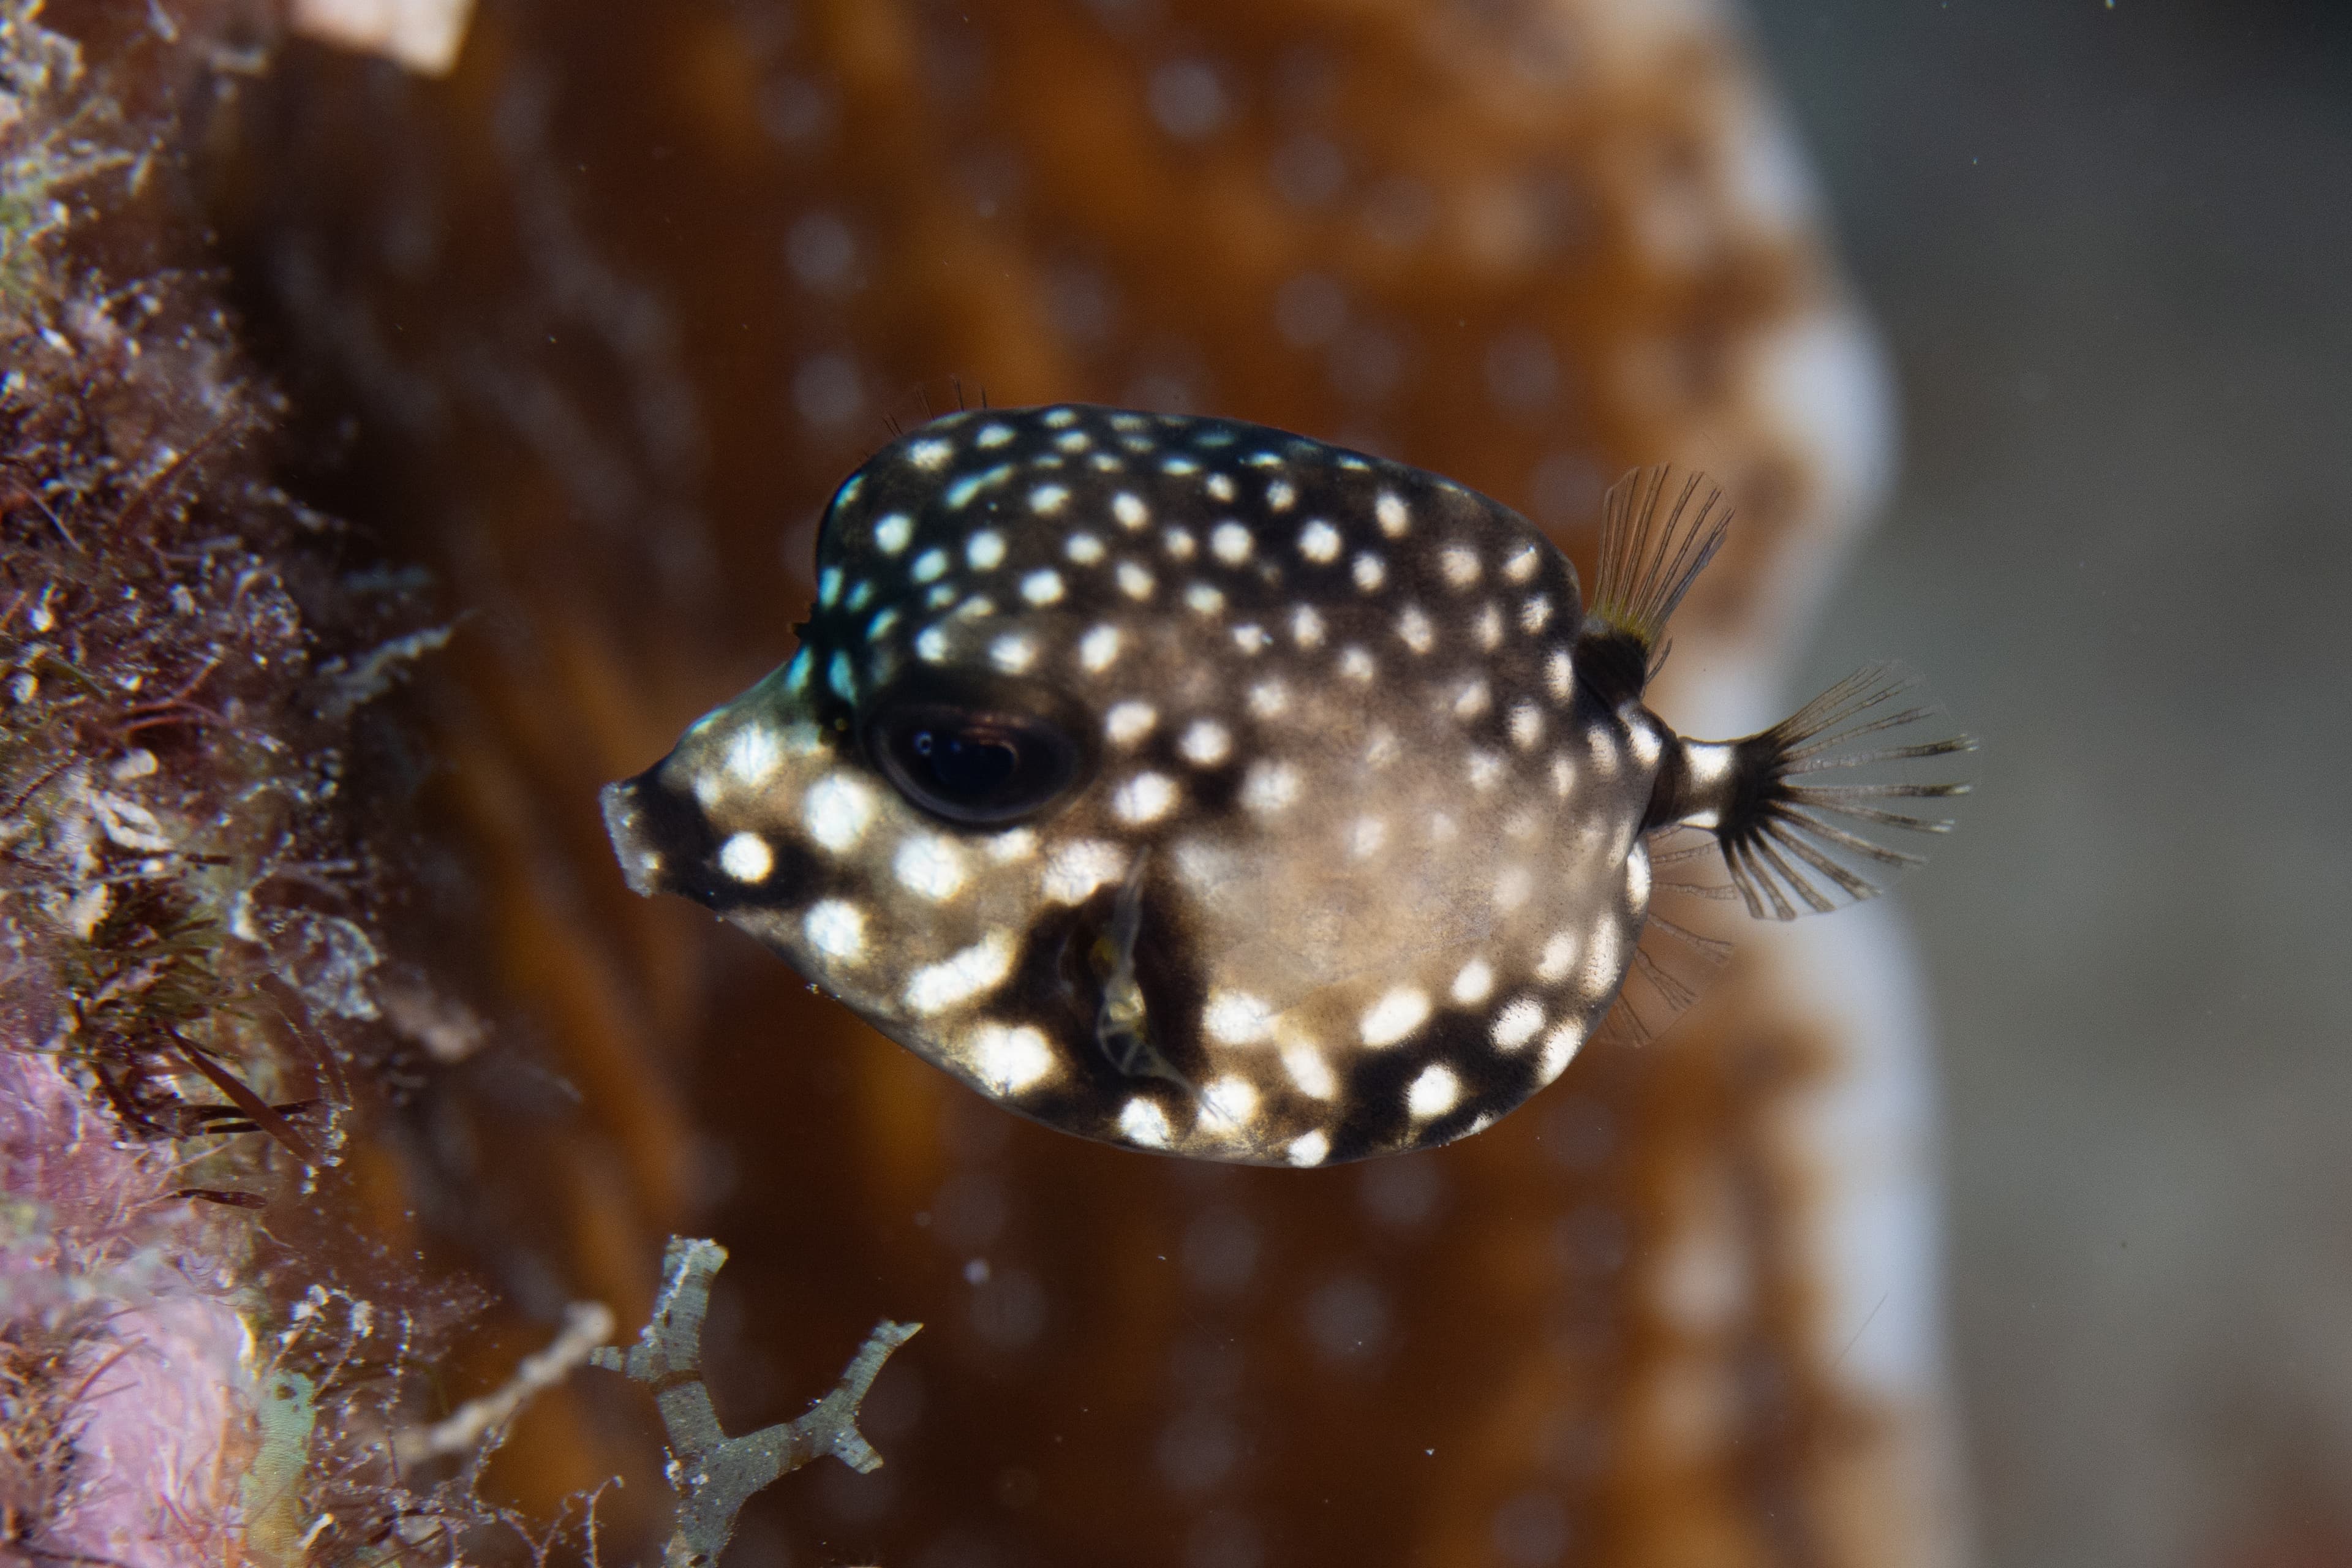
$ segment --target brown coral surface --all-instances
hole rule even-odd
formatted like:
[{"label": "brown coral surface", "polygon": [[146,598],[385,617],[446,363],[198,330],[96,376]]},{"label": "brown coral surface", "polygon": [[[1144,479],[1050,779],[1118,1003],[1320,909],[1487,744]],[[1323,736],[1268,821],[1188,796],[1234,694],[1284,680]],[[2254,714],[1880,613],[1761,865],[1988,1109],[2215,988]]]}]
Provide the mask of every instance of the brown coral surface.
[{"label": "brown coral surface", "polygon": [[[444,854],[421,867],[419,910],[489,1032],[415,1030],[446,1046],[360,1223],[470,1262],[505,1292],[509,1347],[536,1343],[578,1295],[642,1318],[666,1234],[705,1230],[728,1243],[707,1349],[729,1428],[792,1415],[877,1316],[929,1323],[877,1384],[864,1424],[889,1463],[873,1477],[814,1470],[752,1504],[730,1562],[986,1563],[1882,1564],[1946,1561],[1930,1332],[1847,1363],[1874,1308],[1827,1258],[1848,1187],[1821,1107],[1875,1074],[1903,1013],[1841,1002],[1837,936],[1759,947],[1699,1013],[1657,1046],[1596,1049],[1531,1108],[1458,1147],[1357,1171],[1206,1169],[1077,1143],[979,1104],[688,906],[631,899],[603,845],[593,792],[656,758],[682,725],[788,655],[824,496],[890,426],[964,398],[1078,399],[1230,414],[1372,448],[1445,472],[1525,510],[1589,563],[1602,483],[1636,460],[1696,461],[1736,493],[1745,521],[1683,616],[1666,713],[1702,732],[1763,720],[1780,655],[1885,457],[1869,352],[1830,274],[1801,174],[1728,17],[1623,0],[1437,8],[1405,4],[607,5],[490,5],[446,82],[299,47],[219,121],[211,190],[243,300],[329,453],[301,487],[434,569],[461,625],[429,703]],[[647,1417],[618,1382],[579,1383],[525,1418],[496,1474],[537,1508],[648,1458]],[[650,1487],[603,1500],[616,1532],[649,1529]],[[488,1346],[452,1379],[486,1386],[514,1352]]]}]

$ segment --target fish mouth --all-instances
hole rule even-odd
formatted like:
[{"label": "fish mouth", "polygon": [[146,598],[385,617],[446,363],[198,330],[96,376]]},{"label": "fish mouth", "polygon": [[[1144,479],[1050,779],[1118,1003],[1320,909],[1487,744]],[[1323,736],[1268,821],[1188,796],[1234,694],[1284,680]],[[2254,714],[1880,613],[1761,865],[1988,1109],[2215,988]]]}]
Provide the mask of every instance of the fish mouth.
[{"label": "fish mouth", "polygon": [[642,773],[604,786],[599,795],[605,827],[627,886],[641,897],[674,893],[716,908],[730,893],[740,894],[744,889],[729,885],[711,874],[718,847],[712,827],[693,798],[663,780],[667,760]]},{"label": "fish mouth", "polygon": [[627,885],[633,892],[647,898],[670,889],[673,884],[665,879],[666,858],[651,830],[651,815],[644,799],[648,782],[645,774],[608,784],[599,794],[605,828]]}]

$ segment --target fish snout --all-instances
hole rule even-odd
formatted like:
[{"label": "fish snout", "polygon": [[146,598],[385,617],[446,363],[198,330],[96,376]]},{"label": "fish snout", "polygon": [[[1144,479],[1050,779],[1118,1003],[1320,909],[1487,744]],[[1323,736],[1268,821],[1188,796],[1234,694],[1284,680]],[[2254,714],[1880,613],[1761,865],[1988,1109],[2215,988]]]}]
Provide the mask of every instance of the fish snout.
[{"label": "fish snout", "polygon": [[691,870],[707,857],[707,845],[698,855],[692,840],[709,839],[709,829],[692,801],[678,798],[658,780],[659,766],[637,776],[608,784],[599,793],[605,826],[628,887],[641,897],[670,892],[698,897]]}]

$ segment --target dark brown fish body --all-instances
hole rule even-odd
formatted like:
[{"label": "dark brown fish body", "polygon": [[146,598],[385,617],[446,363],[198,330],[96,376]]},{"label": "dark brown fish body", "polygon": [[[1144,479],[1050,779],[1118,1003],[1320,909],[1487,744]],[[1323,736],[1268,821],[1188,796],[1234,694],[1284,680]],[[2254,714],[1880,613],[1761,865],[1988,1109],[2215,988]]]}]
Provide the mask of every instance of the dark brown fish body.
[{"label": "dark brown fish body", "polygon": [[1620,499],[1591,622],[1570,563],[1510,510],[1434,475],[1255,426],[1073,406],[952,415],[887,447],[841,488],[823,523],[818,604],[789,665],[696,725],[660,765],[606,794],[606,816],[633,887],[686,893],[765,942],[887,1034],[1009,1107],[1076,1134],[1189,1156],[1310,1165],[1441,1143],[1484,1127],[1557,1077],[1617,1000],[1652,912],[1654,835],[1684,821],[1713,828],[1751,910],[1787,913],[1872,890],[1838,858],[1899,859],[1810,813],[1933,826],[1861,800],[1953,793],[1953,785],[1856,785],[1808,799],[1781,763],[1892,690],[1851,685],[1834,704],[1745,743],[1684,742],[1640,702],[1664,620],[1721,534],[1710,503],[1658,519],[1659,484]]}]

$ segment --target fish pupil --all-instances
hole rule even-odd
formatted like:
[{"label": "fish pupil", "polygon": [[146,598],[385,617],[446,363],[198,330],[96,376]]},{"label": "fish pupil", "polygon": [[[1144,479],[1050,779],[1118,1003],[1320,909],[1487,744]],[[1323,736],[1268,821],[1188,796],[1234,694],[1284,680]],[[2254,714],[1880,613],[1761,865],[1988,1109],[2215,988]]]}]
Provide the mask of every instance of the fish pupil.
[{"label": "fish pupil", "polygon": [[867,755],[911,803],[938,818],[970,826],[1003,825],[1046,809],[1084,781],[1086,753],[1067,726],[1038,713],[952,691],[892,694],[877,703],[863,725]]},{"label": "fish pupil", "polygon": [[992,798],[1012,779],[1019,768],[1020,755],[1012,742],[998,736],[923,729],[911,737],[912,749],[928,763],[930,774],[941,790],[951,795],[974,800]]}]

